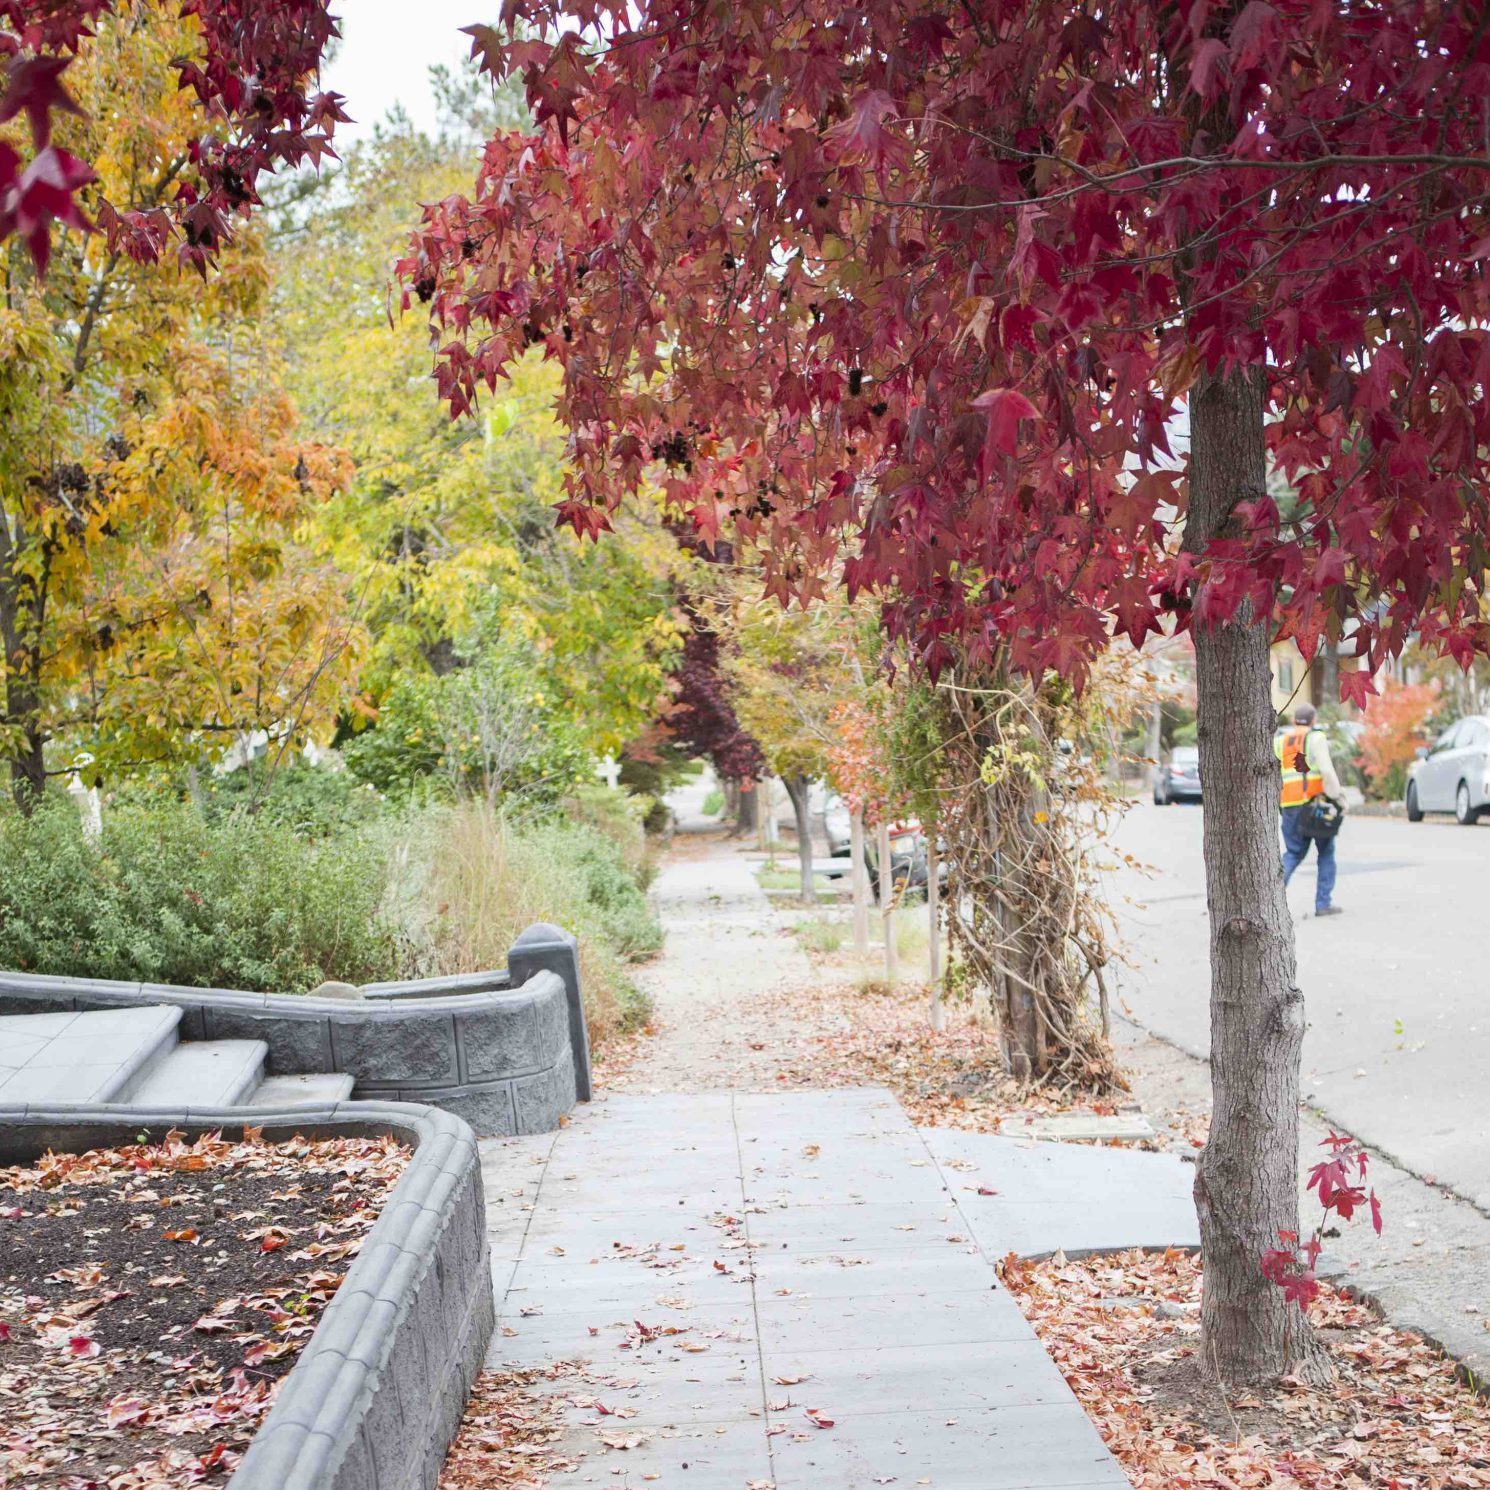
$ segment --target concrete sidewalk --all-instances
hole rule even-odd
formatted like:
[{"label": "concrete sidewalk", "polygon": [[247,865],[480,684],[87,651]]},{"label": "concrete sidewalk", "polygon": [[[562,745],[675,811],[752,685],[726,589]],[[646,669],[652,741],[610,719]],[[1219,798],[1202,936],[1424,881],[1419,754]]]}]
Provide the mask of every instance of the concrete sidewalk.
[{"label": "concrete sidewalk", "polygon": [[[1065,1162],[1095,1173],[1091,1150],[918,1132],[888,1093],[864,1089],[795,1093],[614,1096],[587,1109],[554,1137],[482,1144],[500,1321],[488,1364],[526,1366],[582,1359],[606,1380],[603,1415],[580,1399],[563,1445],[576,1467],[549,1477],[550,1490],[652,1485],[703,1490],[858,1490],[881,1483],[951,1490],[1054,1490],[1058,1487],[1126,1487],[1127,1480],[994,1272],[994,1260],[1034,1239],[1042,1245],[1064,1225]],[[1174,1190],[1169,1156],[1121,1155],[1150,1166],[1117,1176],[1108,1208]],[[987,1196],[1000,1179],[1026,1189],[1044,1224],[1019,1211],[1017,1194]]]}]

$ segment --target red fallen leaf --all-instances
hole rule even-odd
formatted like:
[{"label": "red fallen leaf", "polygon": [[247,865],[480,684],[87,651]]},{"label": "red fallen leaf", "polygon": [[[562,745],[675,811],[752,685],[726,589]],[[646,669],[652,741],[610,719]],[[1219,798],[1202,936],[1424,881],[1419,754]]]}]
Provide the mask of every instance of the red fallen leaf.
[{"label": "red fallen leaf", "polygon": [[151,1409],[149,1404],[138,1398],[118,1398],[108,1404],[106,1411],[106,1421],[111,1428],[133,1425],[144,1422],[149,1416]]},{"label": "red fallen leaf", "polygon": [[186,1228],[181,1230],[163,1232],[163,1240],[174,1242],[196,1243],[198,1239],[198,1234],[194,1228]]},{"label": "red fallen leaf", "polygon": [[982,1196],[993,1196],[999,1193],[996,1189],[983,1186],[978,1186],[977,1193]]},{"label": "red fallen leaf", "polygon": [[804,1409],[804,1414],[818,1429],[827,1429],[835,1426],[835,1420],[822,1414],[821,1410],[809,1407]]},{"label": "red fallen leaf", "polygon": [[24,1213],[21,1206],[17,1205],[9,1207],[0,1208],[0,1216],[9,1219],[18,1219],[22,1217]]},{"label": "red fallen leaf", "polygon": [[0,1342],[7,1342],[11,1337],[11,1331],[8,1323],[0,1322]]},{"label": "red fallen leaf", "polygon": [[239,1456],[231,1453],[223,1443],[217,1443],[210,1450],[199,1457],[192,1472],[194,1478],[201,1478],[207,1475],[230,1472]]},{"label": "red fallen leaf", "polygon": [[286,1245],[286,1239],[282,1236],[271,1235],[264,1238],[260,1246],[261,1253],[271,1253],[278,1250]]},{"label": "red fallen leaf", "polygon": [[95,1341],[85,1336],[80,1335],[69,1338],[69,1348],[71,1355],[77,1358],[90,1358],[95,1357],[101,1353],[101,1346]]},{"label": "red fallen leaf", "polygon": [[245,1366],[256,1366],[266,1360],[280,1359],[297,1349],[294,1340],[282,1340],[275,1342],[261,1342],[252,1346],[245,1352],[244,1361]]}]

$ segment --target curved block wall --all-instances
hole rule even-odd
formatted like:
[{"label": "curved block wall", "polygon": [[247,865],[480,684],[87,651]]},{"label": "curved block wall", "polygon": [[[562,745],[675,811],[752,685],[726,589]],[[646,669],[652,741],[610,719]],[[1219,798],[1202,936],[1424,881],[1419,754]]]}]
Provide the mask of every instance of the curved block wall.
[{"label": "curved block wall", "polygon": [[536,926],[514,943],[507,971],[369,987],[360,1001],[0,972],[0,1014],[165,1004],[183,1008],[182,1040],[261,1039],[269,1046],[266,1067],[271,1076],[333,1071],[353,1076],[355,1098],[432,1104],[466,1119],[480,1137],[551,1132],[577,1101],[590,1097],[589,1058],[573,938],[549,926]]}]

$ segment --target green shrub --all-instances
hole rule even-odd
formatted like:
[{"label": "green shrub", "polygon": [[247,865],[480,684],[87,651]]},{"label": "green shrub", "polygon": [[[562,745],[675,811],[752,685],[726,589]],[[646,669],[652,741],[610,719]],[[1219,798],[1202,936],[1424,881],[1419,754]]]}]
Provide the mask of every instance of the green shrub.
[{"label": "green shrub", "polygon": [[701,810],[704,816],[712,817],[717,816],[722,812],[725,804],[724,794],[720,788],[714,787],[709,792],[704,799]]},{"label": "green shrub", "polygon": [[13,816],[0,822],[0,966],[31,972],[279,992],[305,992],[328,978],[352,982],[376,981],[400,975],[403,961],[395,935],[380,911],[385,886],[384,855],[364,834],[347,832],[310,844],[281,822],[236,813],[211,823],[190,804],[116,805],[106,811],[101,839],[85,840],[76,810],[66,801],[47,802],[30,821]]},{"label": "green shrub", "polygon": [[516,646],[483,653],[475,663],[441,676],[400,680],[382,706],[376,724],[344,743],[341,753],[353,776],[389,797],[404,800],[443,795],[474,795],[493,805],[512,802],[531,807],[551,807],[590,775],[591,758],[571,720],[548,703],[536,654]]},{"label": "green shrub", "polygon": [[628,869],[615,845],[602,833],[586,825],[555,821],[527,828],[521,833],[528,851],[550,859],[574,874],[581,899],[601,934],[628,960],[642,960],[656,953],[662,946],[663,934],[635,874]]},{"label": "green shrub", "polygon": [[319,839],[374,823],[384,811],[379,793],[346,770],[300,762],[271,768],[262,758],[243,768],[220,776],[199,777],[195,789],[178,786],[172,795],[178,800],[188,795],[210,822],[217,823],[235,815],[249,814],[262,821],[283,825],[306,838]]},{"label": "green shrub", "polygon": [[592,826],[615,845],[626,868],[642,890],[646,889],[655,877],[656,866],[645,825],[654,802],[652,798],[599,785],[586,784],[577,788],[562,806],[566,819]]}]

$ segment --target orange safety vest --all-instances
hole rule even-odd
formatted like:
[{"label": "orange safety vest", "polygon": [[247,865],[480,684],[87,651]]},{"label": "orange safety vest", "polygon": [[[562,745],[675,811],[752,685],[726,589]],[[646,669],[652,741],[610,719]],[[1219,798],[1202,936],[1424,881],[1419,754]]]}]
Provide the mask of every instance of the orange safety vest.
[{"label": "orange safety vest", "polygon": [[1322,774],[1309,768],[1307,757],[1307,740],[1314,729],[1299,727],[1290,730],[1276,742],[1275,751],[1282,765],[1282,779],[1280,801],[1282,807],[1299,806],[1307,801],[1324,794],[1325,788]]}]

